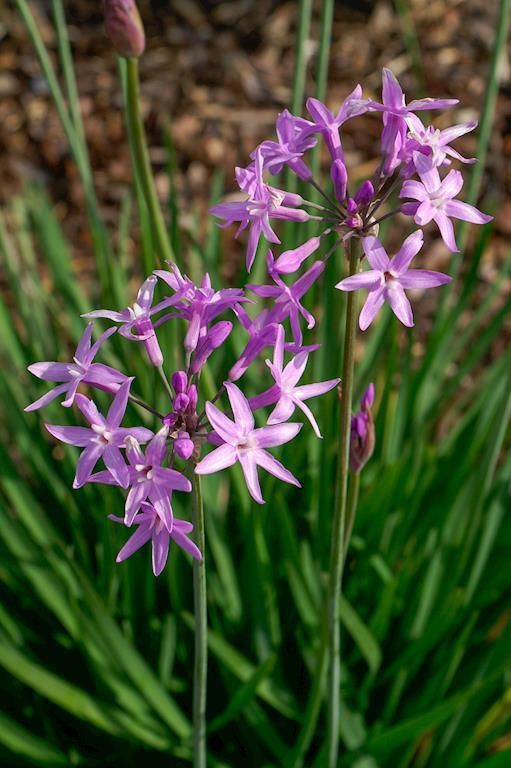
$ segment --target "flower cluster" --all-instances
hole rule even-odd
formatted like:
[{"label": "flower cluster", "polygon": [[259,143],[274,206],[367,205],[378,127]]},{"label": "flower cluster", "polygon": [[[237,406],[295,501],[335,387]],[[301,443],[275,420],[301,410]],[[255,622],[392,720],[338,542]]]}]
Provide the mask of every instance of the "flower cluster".
[{"label": "flower cluster", "polygon": [[[154,572],[157,576],[164,569],[171,540],[195,558],[203,556],[189,536],[193,529],[191,522],[175,518],[172,505],[173,492],[191,492],[190,473],[210,474],[239,462],[251,495],[259,504],[263,502],[258,476],[258,466],[285,482],[300,486],[298,480],[267,449],[279,446],[295,437],[303,424],[288,421],[297,406],[310,422],[315,433],[320,436],[319,427],[305,400],[335,388],[339,379],[297,386],[307,367],[309,352],[318,346],[302,347],[301,316],[311,328],[315,320],[299,301],[311,283],[306,275],[289,291],[274,270],[274,289],[251,284],[250,292],[273,300],[273,308],[266,308],[251,319],[244,305],[254,302],[240,289],[214,289],[207,273],[198,286],[172,263],[167,270],[158,270],[144,281],[132,306],[121,310],[97,309],[84,315],[90,320],[105,319],[119,324],[102,333],[92,345],[93,322],[89,322],[71,363],[46,362],[30,365],[30,372],[42,379],[58,385],[26,408],[34,411],[62,395],[65,408],[75,404],[88,426],[45,425],[49,433],[58,440],[82,449],[77,464],[73,488],[92,482],[119,486],[126,491],[124,517],[110,516],[113,521],[137,528],[117,555],[119,563],[151,540]],[[133,393],[134,378],[105,364],[93,362],[101,347],[117,331],[125,339],[140,344],[148,364],[158,369],[169,401],[169,412],[161,414]],[[226,342],[235,321],[249,336],[246,346],[212,401],[206,403],[200,413],[201,372],[212,353]],[[265,347],[274,347],[273,361],[266,361],[274,383],[260,394],[247,398],[236,383]],[[165,355],[158,338],[158,329],[171,320],[184,321],[183,352],[185,369],[166,372]],[[129,402],[150,412],[159,423],[154,431],[142,425],[124,426]],[[80,385],[107,392],[113,398],[105,416],[93,400],[77,389]],[[265,426],[256,428],[253,412],[266,406],[274,406]],[[233,419],[213,404],[226,392]],[[153,302],[158,281],[168,295],[157,303]],[[292,339],[286,342],[284,322],[289,319]],[[216,448],[203,457],[203,450],[210,442]],[[230,311],[232,320],[219,319]]]},{"label": "flower cluster", "polygon": [[[327,255],[316,262],[291,286],[285,284],[282,276],[296,272],[304,261],[319,249],[322,237],[334,231],[345,246],[351,238],[359,238],[370,269],[350,276],[335,285],[339,290],[350,291],[362,288],[370,292],[359,319],[360,329],[366,330],[386,300],[403,325],[413,326],[413,313],[404,289],[424,289],[444,285],[452,279],[443,273],[408,268],[423,244],[422,227],[434,220],[449,251],[457,251],[452,218],[482,224],[492,219],[472,206],[457,199],[464,181],[459,170],[451,170],[441,179],[440,171],[451,164],[451,157],[467,164],[475,162],[474,158],[465,158],[449,145],[453,140],[475,128],[477,122],[467,122],[442,130],[424,124],[415,113],[452,107],[458,100],[425,98],[407,103],[399,83],[390,70],[383,69],[382,102],[363,98],[361,86],[357,86],[334,115],[320,100],[309,98],[306,104],[311,120],[293,116],[286,110],[279,115],[276,125],[277,141],[264,141],[253,151],[249,167],[236,169],[236,178],[244,199],[238,202],[224,202],[210,209],[214,215],[224,220],[223,227],[239,221],[238,234],[248,226],[247,270],[251,269],[259,240],[264,237],[269,244],[279,244],[279,239],[271,225],[271,220],[284,219],[297,222],[317,221],[321,231],[297,248],[283,253],[277,258],[268,252],[268,274],[274,284],[254,289],[258,296],[273,297],[276,303],[273,313],[290,316],[294,343],[302,343],[296,316],[300,313],[307,319],[309,329],[315,321],[300,305],[301,296],[321,275]],[[374,113],[382,116],[381,160],[373,178],[364,180],[352,195],[340,128],[348,121],[365,113]],[[419,228],[408,237],[396,254],[390,259],[377,236],[379,221],[399,213],[411,217]],[[280,172],[284,166],[320,191],[326,201],[324,206],[270,185],[265,178]],[[306,152],[316,145],[319,138],[323,140],[329,153],[333,196],[320,188],[304,158]],[[402,203],[395,209],[382,215],[380,210],[394,192]]]},{"label": "flower cluster", "polygon": [[[260,240],[278,246],[277,221],[316,222],[321,230],[298,247],[275,255],[270,248],[266,253],[267,283],[249,283],[245,289],[214,289],[207,273],[198,286],[173,263],[145,279],[132,306],[119,310],[99,309],[85,314],[89,322],[71,363],[49,362],[33,364],[29,369],[35,376],[58,385],[26,408],[34,411],[63,395],[63,407],[76,406],[89,426],[46,425],[52,437],[83,449],[77,464],[74,488],[89,482],[116,485],[126,491],[124,516],[111,519],[135,530],[116,558],[120,562],[151,540],[155,575],[165,567],[170,539],[195,558],[203,556],[189,537],[193,525],[174,516],[172,502],[173,492],[190,493],[193,474],[210,474],[239,463],[252,499],[263,504],[258,467],[297,487],[300,481],[267,450],[291,441],[303,427],[301,421],[288,421],[301,412],[319,438],[322,434],[307,401],[336,387],[340,379],[300,384],[315,344],[304,345],[304,330],[311,330],[317,321],[307,306],[306,294],[324,272],[327,259],[337,247],[350,248],[354,237],[362,243],[360,264],[365,256],[370,268],[345,277],[335,286],[344,292],[365,288],[369,293],[358,320],[362,331],[369,327],[385,300],[404,326],[413,326],[413,313],[405,291],[440,286],[452,279],[442,273],[410,267],[423,244],[422,227],[433,219],[450,251],[457,249],[451,218],[483,223],[491,218],[456,198],[463,184],[461,173],[451,169],[442,180],[440,173],[453,159],[471,163],[449,145],[452,140],[476,127],[469,122],[441,131],[424,125],[415,113],[452,106],[456,101],[424,99],[407,103],[398,82],[389,70],[384,70],[382,103],[364,98],[358,85],[334,114],[315,98],[306,102],[311,120],[293,116],[286,110],[277,117],[276,140],[263,141],[253,152],[248,167],[235,169],[242,200],[220,203],[211,210],[227,226],[237,221],[239,232],[249,229],[246,263],[250,272]],[[95,360],[101,347],[115,333],[142,346],[148,364],[157,369],[169,400],[168,413],[161,414],[133,393],[134,377]],[[369,112],[382,116],[381,161],[373,178],[362,181],[352,195],[340,130],[347,121]],[[247,337],[246,344],[213,398],[206,402],[201,391],[201,372],[212,354],[226,342],[236,322]],[[351,432],[351,466],[358,473],[373,451],[374,433],[371,412],[374,390],[371,384],[363,399],[361,412],[353,417]],[[399,212],[412,218],[417,227],[390,258],[377,236],[379,221]],[[173,319],[184,325],[182,370],[170,370],[157,330]],[[286,166],[324,196],[325,206],[269,184],[268,177],[278,173]],[[332,194],[321,189],[303,156],[323,139],[329,154]],[[267,359],[269,386],[247,397],[239,381],[264,350],[273,350],[272,359]],[[148,410],[157,421],[154,429],[123,424],[129,403]],[[105,416],[79,386],[107,392],[113,399]],[[309,257],[319,252],[326,235],[335,234],[337,244],[297,275]],[[92,344],[93,321],[102,318],[118,324],[109,328]],[[393,192],[403,201],[395,211],[377,214]],[[271,406],[265,426],[256,426],[254,412]],[[216,404],[225,393],[231,410],[227,415]],[[166,293],[159,302],[153,301],[157,287]],[[204,454],[209,443],[215,447]]]}]

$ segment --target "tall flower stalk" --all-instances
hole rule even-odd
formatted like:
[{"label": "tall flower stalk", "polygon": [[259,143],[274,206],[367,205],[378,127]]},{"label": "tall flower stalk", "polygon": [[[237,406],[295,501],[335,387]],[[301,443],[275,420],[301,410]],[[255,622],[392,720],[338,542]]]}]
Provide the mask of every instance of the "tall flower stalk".
[{"label": "tall flower stalk", "polygon": [[[328,626],[329,666],[327,690],[327,742],[328,768],[337,768],[338,749],[341,653],[340,648],[340,604],[345,545],[350,449],[351,415],[354,368],[354,352],[356,332],[356,303],[354,293],[350,292],[347,297],[342,370],[342,394],[340,408],[337,479],[333,524],[327,602]],[[357,270],[359,249],[357,240],[353,239],[348,243],[349,275],[355,274]]]},{"label": "tall flower stalk", "polygon": [[207,604],[204,513],[201,480],[200,475],[192,474],[192,483],[193,500],[192,507],[192,517],[197,544],[203,556],[201,560],[195,559],[193,565],[194,614],[195,622],[195,646],[193,692],[193,768],[206,768],[207,755],[206,746],[206,707],[207,685]]}]

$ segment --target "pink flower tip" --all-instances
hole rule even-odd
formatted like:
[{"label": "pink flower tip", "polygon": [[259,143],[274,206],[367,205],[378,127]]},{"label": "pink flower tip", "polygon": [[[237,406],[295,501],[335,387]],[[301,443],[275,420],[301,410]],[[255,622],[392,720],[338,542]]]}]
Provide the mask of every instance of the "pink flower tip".
[{"label": "pink flower tip", "polygon": [[138,57],[145,51],[145,34],[141,18],[134,0],[103,0],[104,21],[106,33],[118,55],[125,57]]}]

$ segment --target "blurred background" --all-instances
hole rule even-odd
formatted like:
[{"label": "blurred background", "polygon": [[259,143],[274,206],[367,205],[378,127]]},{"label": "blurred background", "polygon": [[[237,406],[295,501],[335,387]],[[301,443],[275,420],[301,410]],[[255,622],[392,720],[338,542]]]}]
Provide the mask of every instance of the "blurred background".
[{"label": "blurred background", "polygon": [[[216,226],[206,209],[235,188],[234,166],[244,165],[257,142],[272,136],[277,113],[318,93],[318,65],[326,46],[330,66],[325,101],[333,110],[359,81],[368,97],[379,98],[382,66],[391,67],[409,98],[449,96],[461,100],[456,109],[433,116],[438,127],[478,118],[481,129],[456,141],[462,155],[479,157],[479,166],[466,167],[466,198],[496,218],[488,228],[461,228],[462,258],[450,258],[432,226],[420,265],[457,275],[447,299],[427,295],[413,304],[418,328],[407,334],[387,314],[358,342],[356,395],[376,381],[376,453],[362,476],[359,514],[347,569],[342,612],[344,647],[341,766],[372,768],[508,768],[511,764],[511,647],[510,510],[511,322],[511,96],[507,0],[426,0],[162,2],[140,0],[148,45],[140,61],[142,106],[156,183],[178,258],[195,277],[206,264],[216,284],[244,284],[244,244]],[[97,0],[5,0],[0,5],[0,495],[0,765],[93,766],[190,766],[190,686],[193,630],[190,561],[175,551],[163,576],[154,580],[146,551],[119,567],[113,563],[124,534],[104,519],[123,504],[116,489],[91,486],[72,492],[75,452],[48,439],[41,414],[23,414],[23,408],[47,389],[25,373],[34,360],[68,360],[84,328],[79,314],[93,308],[127,306],[152,263],[152,241],[133,177],[123,113],[122,75],[105,33]],[[333,396],[315,409],[326,438],[320,443],[312,436],[282,451],[282,459],[304,483],[301,493],[268,480],[262,489],[271,503],[254,510],[235,473],[206,480],[210,635],[209,743],[211,768],[291,768],[299,757],[306,768],[322,768],[323,714],[309,751],[297,756],[307,696],[314,679],[321,601],[328,559],[337,405]],[[315,338],[326,343],[310,376],[316,380],[337,376],[342,337],[338,296],[330,289],[343,267],[340,260],[313,299],[320,317]],[[378,163],[380,123],[369,115],[347,123],[344,144],[352,176],[367,179]],[[155,382],[144,377],[144,361],[114,338],[106,361],[139,374],[143,394],[153,397]],[[78,141],[71,152],[48,71],[54,73]],[[233,333],[232,348],[215,358],[211,371],[220,381],[245,338]],[[46,421],[77,423],[55,403],[43,414]],[[321,45],[327,8],[333,8],[332,32]],[[399,243],[404,221],[385,235]],[[249,390],[258,391],[257,372],[245,381]],[[72,51],[78,96],[73,98]],[[287,233],[283,248],[301,235]]]}]

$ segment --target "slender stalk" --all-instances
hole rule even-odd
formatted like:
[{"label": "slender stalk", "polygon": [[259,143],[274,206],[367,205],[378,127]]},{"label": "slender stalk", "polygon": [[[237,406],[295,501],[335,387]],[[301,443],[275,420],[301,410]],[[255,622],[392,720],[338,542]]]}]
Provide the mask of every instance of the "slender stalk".
[{"label": "slender stalk", "polygon": [[148,211],[156,247],[160,262],[173,259],[173,255],[170,242],[157,196],[150,164],[145,133],[140,110],[140,100],[138,62],[137,58],[126,58],[126,114],[132,140],[133,160],[137,175],[140,181]]},{"label": "slender stalk", "polygon": [[[314,734],[323,696],[327,666],[329,645],[331,650],[331,626],[334,619],[332,612],[334,606],[336,611],[335,627],[338,632],[341,576],[344,559],[346,518],[351,514],[346,512],[346,496],[349,459],[349,444],[351,407],[353,383],[353,358],[355,331],[355,307],[354,294],[350,292],[348,296],[346,315],[345,342],[342,376],[343,395],[342,400],[339,457],[337,476],[338,482],[332,541],[331,560],[328,589],[322,609],[319,645],[312,688],[307,703],[302,729],[295,744],[290,763],[293,768],[302,768],[305,755],[309,747]],[[358,245],[352,242],[349,246],[349,274],[353,274],[357,271]],[[344,494],[344,512],[340,507],[342,490]],[[335,727],[335,747],[337,755],[337,727]],[[352,502],[353,512],[356,507],[356,500]],[[336,711],[338,712],[338,682]],[[336,758],[328,766],[335,766]],[[341,474],[341,461],[344,469]],[[337,650],[340,643],[337,639]],[[337,714],[334,723],[338,722]]]},{"label": "slender stalk", "polygon": [[[356,306],[354,292],[349,292],[347,299],[342,375],[342,394],[340,414],[337,475],[328,590],[327,602],[328,622],[328,637],[330,672],[328,676],[327,701],[327,768],[336,768],[338,759],[338,735],[340,691],[340,604],[342,573],[344,560],[349,462],[350,425],[353,389],[354,351],[356,328]],[[357,271],[358,253],[358,245],[352,241],[349,245],[349,275],[353,274]]]},{"label": "slender stalk", "polygon": [[174,398],[174,394],[171,387],[163,368],[163,366],[159,366],[157,369],[159,374],[161,378],[167,393],[172,403]]},{"label": "slender stalk", "polygon": [[358,502],[360,483],[360,472],[355,472],[350,475],[347,506],[346,523],[344,541],[344,549],[343,558],[345,562],[350,542],[354,524]]},{"label": "slender stalk", "polygon": [[205,555],[205,532],[201,480],[198,475],[192,474],[193,494],[193,520],[196,542],[203,555],[203,560],[194,560],[193,568],[195,638],[194,680],[193,687],[193,764],[194,768],[206,768],[207,753],[206,748],[206,719],[207,667],[207,605]]}]

